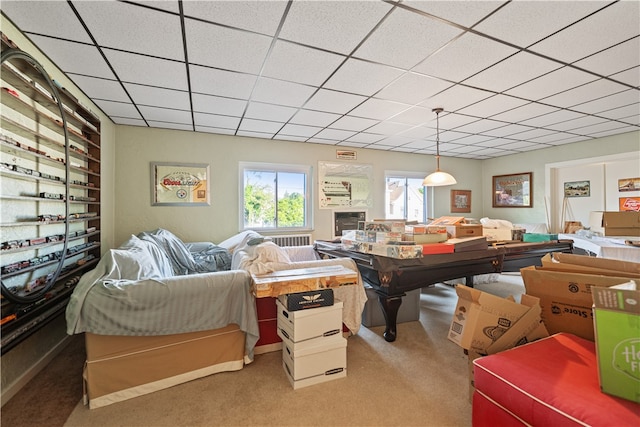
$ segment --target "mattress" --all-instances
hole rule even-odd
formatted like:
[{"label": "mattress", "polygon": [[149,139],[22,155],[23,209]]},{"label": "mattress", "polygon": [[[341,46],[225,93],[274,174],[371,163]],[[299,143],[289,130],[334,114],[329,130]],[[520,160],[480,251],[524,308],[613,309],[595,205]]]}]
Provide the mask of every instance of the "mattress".
[{"label": "mattress", "polygon": [[624,426],[637,425],[640,415],[640,405],[633,402],[602,393],[599,386],[598,371],[594,342],[566,333],[560,333],[502,352],[473,360],[475,389],[472,406],[472,422],[474,427],[502,425],[567,426]]},{"label": "mattress", "polygon": [[93,409],[170,387],[215,373],[240,370],[247,361],[245,354],[245,334],[235,323],[222,328],[212,330],[170,335],[146,336],[116,336],[85,333],[85,341],[87,357],[83,373],[84,387],[84,401]]}]

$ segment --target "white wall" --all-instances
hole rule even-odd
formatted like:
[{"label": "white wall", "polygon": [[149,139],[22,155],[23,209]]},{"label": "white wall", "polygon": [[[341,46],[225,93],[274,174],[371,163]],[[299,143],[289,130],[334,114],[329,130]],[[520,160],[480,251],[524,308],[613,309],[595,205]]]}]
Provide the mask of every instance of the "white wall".
[{"label": "white wall", "polygon": [[[208,241],[219,242],[239,232],[239,192],[238,163],[242,161],[255,162],[306,164],[312,165],[317,175],[318,161],[347,162],[336,158],[336,146],[267,140],[262,139],[126,126],[118,126],[117,131],[115,200],[116,216],[115,240],[117,245],[125,241],[130,235],[159,228],[169,229],[185,241]],[[193,207],[151,206],[150,162],[209,163],[211,170],[211,206]],[[418,172],[423,176],[433,171],[436,165],[434,156],[395,153],[377,150],[356,149],[357,159],[351,162],[373,165],[373,181],[370,185],[381,189],[373,201],[373,208],[367,210],[369,218],[384,218],[384,170]],[[481,162],[467,159],[441,158],[441,167],[454,174],[461,184],[458,186],[435,188],[435,216],[450,215],[450,189],[467,189],[479,195],[481,191]],[[314,182],[314,239],[332,239],[333,211],[317,207],[317,183]],[[471,217],[481,215],[480,196],[477,203],[473,203]]]}]

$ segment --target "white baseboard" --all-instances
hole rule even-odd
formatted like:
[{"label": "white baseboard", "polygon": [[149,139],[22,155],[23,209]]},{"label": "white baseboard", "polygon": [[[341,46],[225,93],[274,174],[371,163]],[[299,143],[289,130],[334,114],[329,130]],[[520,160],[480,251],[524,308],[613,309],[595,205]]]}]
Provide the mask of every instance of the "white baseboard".
[{"label": "white baseboard", "polygon": [[51,362],[55,356],[57,356],[69,343],[71,337],[67,336],[48,352],[22,375],[2,391],[1,400],[1,406],[2,406],[18,393],[22,388]]}]

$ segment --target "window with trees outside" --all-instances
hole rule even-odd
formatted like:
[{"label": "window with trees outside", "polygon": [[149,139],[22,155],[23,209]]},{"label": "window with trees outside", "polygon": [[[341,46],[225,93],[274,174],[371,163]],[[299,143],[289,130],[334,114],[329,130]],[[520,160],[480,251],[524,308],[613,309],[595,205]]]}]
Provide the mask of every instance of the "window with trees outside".
[{"label": "window with trees outside", "polygon": [[311,229],[311,166],[240,162],[240,167],[242,191],[241,204],[241,224],[243,229],[266,230],[306,230]]},{"label": "window with trees outside", "polygon": [[403,219],[407,221],[417,221],[422,223],[426,223],[428,218],[427,205],[427,188],[422,185],[424,177],[413,176],[402,173],[395,173],[387,172],[385,178],[385,219]]}]

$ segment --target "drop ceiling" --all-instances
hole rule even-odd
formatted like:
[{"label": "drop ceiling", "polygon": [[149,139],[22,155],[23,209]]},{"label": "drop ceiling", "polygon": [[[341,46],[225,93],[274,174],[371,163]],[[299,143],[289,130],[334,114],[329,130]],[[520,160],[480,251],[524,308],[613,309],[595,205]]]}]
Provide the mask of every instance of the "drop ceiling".
[{"label": "drop ceiling", "polygon": [[1,12],[38,46],[116,124],[183,130],[219,134],[399,152],[433,154],[436,150],[436,106],[444,109],[439,118],[441,156],[486,159],[640,130],[640,1],[604,1],[162,1],[1,1]]}]

